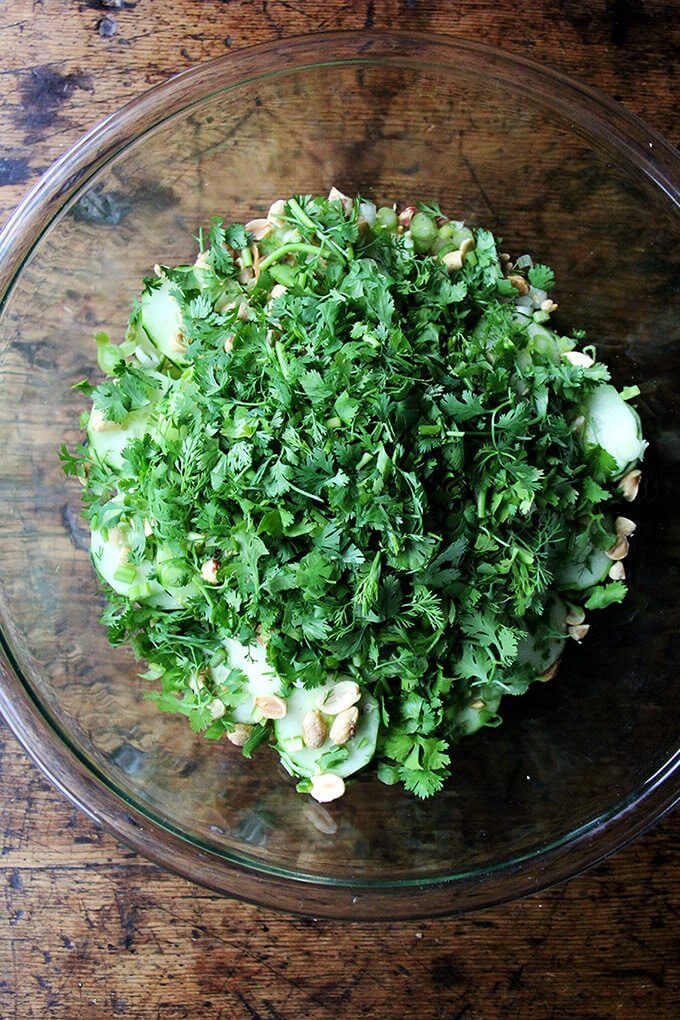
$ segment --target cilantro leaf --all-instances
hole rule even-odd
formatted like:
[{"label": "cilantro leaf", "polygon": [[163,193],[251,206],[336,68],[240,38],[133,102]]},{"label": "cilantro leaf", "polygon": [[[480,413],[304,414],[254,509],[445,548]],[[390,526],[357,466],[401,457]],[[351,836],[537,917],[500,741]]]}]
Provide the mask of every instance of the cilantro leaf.
[{"label": "cilantro leaf", "polygon": [[554,274],[551,268],[543,264],[539,263],[529,269],[528,273],[528,277],[531,284],[538,289],[549,291],[554,287]]},{"label": "cilantro leaf", "polygon": [[614,581],[607,584],[594,588],[590,594],[585,604],[585,608],[590,610],[601,609],[613,604],[622,602],[627,593],[627,585],[622,581]]}]

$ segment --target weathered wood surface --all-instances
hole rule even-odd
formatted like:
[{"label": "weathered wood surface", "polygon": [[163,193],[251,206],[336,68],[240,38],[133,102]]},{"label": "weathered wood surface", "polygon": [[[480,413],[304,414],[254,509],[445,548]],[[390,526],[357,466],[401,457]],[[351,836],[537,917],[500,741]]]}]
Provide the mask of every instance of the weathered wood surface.
[{"label": "weathered wood surface", "polygon": [[669,1017],[677,1015],[677,961],[675,957],[674,826],[668,822],[589,874],[542,895],[460,919],[392,924],[355,925],[294,919],[222,899],[161,872],[99,832],[42,780],[10,737],[2,749],[2,794],[0,875],[6,904],[0,919],[0,1013],[1,1017],[96,1020],[111,1016],[181,1020],[197,1017],[300,1020],[304,1018],[369,1017],[385,1020],[407,1010],[417,1017],[466,1018],[515,1017]]},{"label": "weathered wood surface", "polygon": [[[675,931],[678,823],[667,822],[593,872],[548,893],[459,920],[352,926],[292,919],[216,897],[163,873],[97,830],[42,779],[5,728],[0,745],[1,881],[5,891],[5,908],[0,914],[0,1016],[22,1018],[223,1018],[390,1017],[407,1011],[421,1017],[677,1017],[678,952]],[[609,0],[586,5],[568,0],[507,0],[312,2],[232,0],[3,0],[0,13],[0,222],[53,159],[97,120],[173,72],[242,45],[320,29],[387,25],[477,38],[544,61],[605,90],[671,137],[677,129],[673,50],[677,18],[672,4],[657,0]]]}]

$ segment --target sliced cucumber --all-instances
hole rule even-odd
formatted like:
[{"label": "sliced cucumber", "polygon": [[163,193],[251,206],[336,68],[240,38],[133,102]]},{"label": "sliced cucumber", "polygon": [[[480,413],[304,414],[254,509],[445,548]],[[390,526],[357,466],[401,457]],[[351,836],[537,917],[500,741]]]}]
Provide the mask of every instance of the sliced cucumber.
[{"label": "sliced cucumber", "polygon": [[604,550],[595,548],[588,540],[586,535],[570,553],[568,560],[559,565],[555,572],[555,582],[559,589],[579,591],[583,591],[600,583],[606,578],[612,562],[606,554]]},{"label": "sliced cucumber", "polygon": [[103,428],[92,428],[92,422],[95,411],[91,412],[87,428],[88,443],[100,459],[116,470],[121,469],[123,462],[122,453],[127,444],[134,439],[141,438],[152,430],[152,420],[156,405],[172,384],[172,380],[167,376],[155,371],[147,371],[149,386],[148,392],[149,404],[130,412],[122,423],[105,422]]},{"label": "sliced cucumber", "polygon": [[595,389],[588,398],[584,407],[586,422],[583,441],[587,448],[599,446],[612,456],[616,463],[613,477],[619,475],[642,458],[647,444],[642,438],[640,420],[637,413],[619,394],[613,386],[604,384]]},{"label": "sliced cucumber", "polygon": [[[526,367],[531,361],[532,352],[538,352],[549,358],[555,363],[559,362],[561,351],[560,338],[554,331],[513,309],[512,312],[508,312],[509,318],[522,328],[529,338],[525,351],[518,351],[518,359]],[[498,325],[494,318],[488,319],[484,315],[475,328],[473,336],[486,338],[487,349],[493,348],[498,341],[508,332]]]},{"label": "sliced cucumber", "polygon": [[[166,578],[161,576],[162,586],[173,601],[179,606],[185,606],[189,600],[201,590],[195,580],[189,580],[182,584],[166,583]],[[167,565],[170,561],[183,559],[180,549],[169,546],[160,546],[157,550],[155,560],[157,570],[163,564]]]},{"label": "sliced cucumber", "polygon": [[[265,648],[256,643],[246,646],[233,639],[227,639],[224,643],[228,658],[223,663],[210,669],[211,677],[216,688],[225,687],[223,697],[217,689],[216,694],[231,708],[230,717],[234,722],[252,724],[261,721],[262,717],[253,704],[254,698],[260,695],[281,695],[283,691],[282,681],[267,661]],[[237,668],[244,678],[243,682],[235,691],[233,681],[229,681],[229,673]]]},{"label": "sliced cucumber", "polygon": [[163,356],[151,341],[145,331],[140,329],[135,331],[134,340],[135,344],[132,353],[138,364],[145,370],[156,370],[163,360]]},{"label": "sliced cucumber", "polygon": [[107,427],[101,430],[93,429],[88,423],[87,432],[89,446],[97,454],[99,458],[115,470],[121,469],[123,462],[122,454],[125,447],[131,440],[143,437],[149,429],[149,424],[153,411],[153,404],[130,413],[125,421],[114,427]]},{"label": "sliced cucumber", "polygon": [[[121,524],[122,542],[115,542],[109,537],[105,538],[101,529],[92,529],[90,551],[93,564],[100,577],[112,588],[121,595],[128,596],[132,585],[148,584],[149,593],[141,600],[160,608],[171,609],[178,608],[179,604],[156,580],[149,577],[155,566],[152,560],[144,560],[137,564],[129,564],[125,554],[125,540],[127,529]],[[115,575],[121,568],[128,566],[134,569],[134,576],[122,580]]]},{"label": "sliced cucumber", "polygon": [[[491,716],[495,715],[501,703],[502,693],[484,686],[469,703],[459,709],[455,716],[453,726],[453,740],[472,734],[484,726]],[[484,706],[472,707],[477,700],[484,701]]]},{"label": "sliced cucumber", "polygon": [[516,661],[517,665],[528,665],[534,669],[537,676],[541,675],[561,657],[566,640],[567,623],[566,625],[567,607],[561,599],[556,599],[549,612],[546,621],[540,621],[534,630],[529,633],[519,644]]},{"label": "sliced cucumber", "polygon": [[[348,751],[347,757],[336,763],[326,766],[319,763],[322,756],[339,749],[328,737],[320,748],[310,748],[305,745],[302,734],[303,719],[310,711],[321,710],[334,684],[311,689],[294,688],[287,698],[287,714],[283,719],[277,720],[274,725],[276,743],[282,762],[293,774],[303,777],[310,777],[326,770],[344,778],[357,772],[367,766],[374,756],[378,735],[380,715],[378,702],[365,691],[358,703],[359,718],[355,734],[342,748]],[[334,718],[326,715],[329,731]]]},{"label": "sliced cucumber", "polygon": [[177,364],[185,364],[187,360],[184,351],[184,346],[181,337],[183,318],[179,303],[172,294],[173,284],[169,281],[165,281],[161,285],[143,294],[140,301],[141,307],[140,323],[147,335],[154,345],[166,358]]},{"label": "sliced cucumber", "polygon": [[[567,607],[561,599],[556,599],[551,608],[545,621],[541,620],[536,625],[519,644],[515,665],[531,667],[537,678],[546,672],[562,655],[566,639],[566,625]],[[490,684],[475,690],[468,703],[459,709],[453,718],[452,731],[454,740],[475,732],[487,724],[497,712],[503,695],[494,684]],[[481,701],[484,705],[476,704]]]},{"label": "sliced cucumber", "polygon": [[560,358],[560,348],[559,339],[556,333],[547,327],[531,320],[526,325],[526,330],[531,338],[530,349],[534,350],[550,358],[557,364]]}]

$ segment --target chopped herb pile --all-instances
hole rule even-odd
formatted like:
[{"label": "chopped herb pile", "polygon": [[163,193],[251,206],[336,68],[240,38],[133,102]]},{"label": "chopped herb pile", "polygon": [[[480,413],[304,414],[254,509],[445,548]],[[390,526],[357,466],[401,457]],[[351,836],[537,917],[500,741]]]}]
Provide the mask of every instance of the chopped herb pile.
[{"label": "chopped herb pile", "polygon": [[276,745],[284,764],[319,801],[341,795],[346,777],[373,761],[380,778],[424,798],[437,792],[455,769],[454,747],[463,735],[500,723],[499,701],[553,675],[568,635],[580,642],[588,629],[584,613],[622,600],[626,593],[623,563],[634,524],[614,507],[637,493],[644,446],[630,388],[618,394],[607,370],[577,332],[564,336],[546,325],[555,311],[552,270],[524,256],[511,263],[489,231],[446,219],[435,204],[395,211],[332,190],[330,198],[299,196],[275,203],[266,218],[228,226],[215,217],[193,266],[157,267],[135,307],[122,345],[96,336],[103,383],[79,385],[92,399],[87,444],[61,453],[65,470],[82,478],[95,567],[107,583],[105,621],[113,645],[128,644],[146,662],[159,709],[185,714],[192,728],[213,740],[225,735],[249,757],[261,742]]}]

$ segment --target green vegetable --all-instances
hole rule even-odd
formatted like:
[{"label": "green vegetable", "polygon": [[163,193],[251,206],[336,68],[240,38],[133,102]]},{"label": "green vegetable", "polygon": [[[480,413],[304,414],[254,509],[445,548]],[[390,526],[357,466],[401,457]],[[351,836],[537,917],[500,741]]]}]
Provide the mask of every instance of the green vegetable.
[{"label": "green vegetable", "polygon": [[469,228],[463,227],[458,227],[453,232],[451,236],[451,240],[455,248],[459,248],[464,241],[470,239],[474,239],[474,234]]},{"label": "green vegetable", "polygon": [[642,437],[639,415],[619,394],[612,385],[603,385],[590,392],[584,403],[586,421],[585,442],[588,447],[599,447],[614,460],[613,474],[621,474],[643,457],[646,444]]},{"label": "green vegetable", "polygon": [[114,572],[113,576],[115,580],[131,585],[137,576],[137,571],[136,567],[130,564],[126,564],[118,567]]},{"label": "green vegetable", "polygon": [[293,287],[297,279],[297,274],[292,267],[285,264],[272,264],[269,268],[269,273],[276,282],[287,287]]},{"label": "green vegetable", "polygon": [[108,334],[102,332],[95,334],[95,341],[97,345],[97,360],[100,368],[107,374],[112,374],[117,364],[122,360],[123,356],[119,347],[111,343]]},{"label": "green vegetable", "polygon": [[140,319],[141,327],[154,345],[170,361],[179,364],[184,363],[185,359],[182,310],[173,292],[174,288],[172,283],[166,280],[147,290],[141,298]]},{"label": "green vegetable", "polygon": [[145,408],[130,413],[120,425],[100,430],[93,429],[90,423],[87,429],[89,445],[92,452],[115,468],[121,468],[123,463],[123,451],[129,442],[135,438],[140,438],[147,432],[152,416],[153,408],[150,404]]},{"label": "green vegetable", "polygon": [[132,600],[144,601],[152,597],[153,591],[151,584],[146,581],[140,581],[129,585],[128,598]]},{"label": "green vegetable", "polygon": [[223,644],[226,654],[224,661],[217,665],[211,666],[209,670],[212,691],[230,708],[233,722],[251,724],[261,721],[261,716],[254,706],[254,697],[279,695],[285,692],[281,681],[267,661],[264,648],[255,642],[247,647],[228,637]]},{"label": "green vegetable", "polygon": [[[522,693],[554,666],[564,646],[569,617],[559,593],[592,611],[624,598],[622,580],[608,581],[617,478],[645,452],[631,386],[618,394],[604,365],[573,349],[576,343],[534,320],[540,298],[521,297],[505,277],[492,233],[450,222],[437,229],[438,206],[420,204],[408,231],[399,232],[395,209],[378,209],[374,227],[359,219],[359,201],[293,196],[254,257],[245,227],[215,218],[196,266],[161,267],[162,276],[147,280],[123,345],[98,337],[98,354],[108,379],[78,387],[94,401],[86,445],[59,453],[66,473],[82,478],[94,566],[107,587],[106,625],[113,645],[126,644],[152,665],[145,678],[158,684],[150,696],[161,710],[183,713],[193,729],[217,740],[245,724],[245,756],[269,740],[302,783],[321,770],[347,777],[375,761],[379,777],[424,798],[438,792],[451,773],[458,740],[482,727],[499,725],[501,698]],[[304,717],[339,679],[360,687],[360,725],[346,744],[308,747],[302,737]],[[551,269],[536,264],[527,273],[531,286],[546,291],[554,283]],[[469,238],[475,247],[448,271],[440,256]]]},{"label": "green vegetable", "polygon": [[395,232],[398,224],[398,219],[396,211],[391,207],[382,207],[377,210],[376,217],[376,232]]},{"label": "green vegetable", "polygon": [[621,581],[615,581],[594,589],[591,593],[585,604],[585,608],[591,610],[604,608],[612,604],[622,602],[627,593],[627,586]]},{"label": "green vegetable", "polygon": [[[303,724],[306,714],[319,709],[323,716],[324,700],[328,687],[310,689],[294,688],[287,699],[288,709],[286,716],[274,723],[276,746],[289,770],[296,775],[310,777],[320,771],[331,771],[342,777],[350,776],[368,765],[375,753],[379,727],[379,710],[378,701],[366,692],[358,704],[359,716],[355,734],[345,745],[334,745],[328,734],[320,747],[316,748],[306,746],[303,737]],[[332,727],[334,717],[325,715],[324,722],[327,733]]]},{"label": "green vegetable", "polygon": [[416,251],[422,253],[429,250],[438,234],[436,225],[430,216],[423,212],[416,212],[414,215],[410,225],[410,230],[414,243]]},{"label": "green vegetable", "polygon": [[179,559],[170,559],[162,561],[158,564],[157,571],[159,581],[165,588],[178,585],[186,579],[186,568],[183,562]]},{"label": "green vegetable", "polygon": [[554,285],[554,273],[548,266],[541,264],[537,264],[528,270],[528,277],[531,284],[538,289],[549,291]]},{"label": "green vegetable", "polygon": [[605,580],[612,563],[603,549],[594,548],[584,535],[584,541],[578,541],[569,548],[565,555],[563,562],[559,564],[555,572],[555,579],[558,586],[561,590],[587,590]]},{"label": "green vegetable", "polygon": [[516,663],[528,666],[532,672],[532,680],[543,675],[561,656],[565,642],[567,608],[561,598],[556,598],[551,606],[546,618],[534,623],[530,631],[519,643]]},{"label": "green vegetable", "polygon": [[[118,525],[121,535],[121,541],[116,542],[97,528],[92,529],[90,552],[93,564],[99,575],[113,590],[125,599],[142,599],[157,607],[170,608],[178,608],[178,604],[152,576],[154,569],[154,563],[146,559],[136,564],[125,560],[125,549],[139,542],[139,537],[126,525]],[[120,513],[120,502],[109,503],[109,510]]]}]

